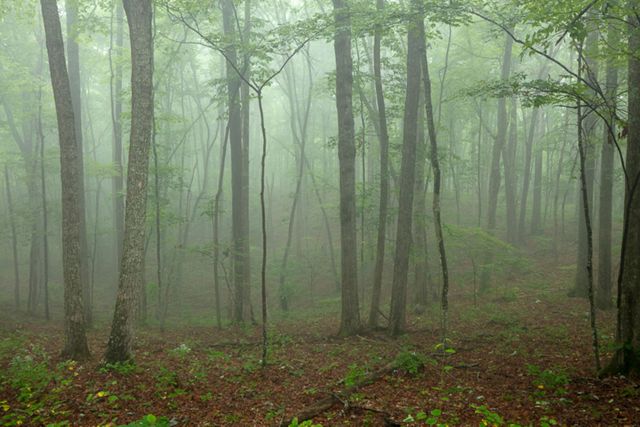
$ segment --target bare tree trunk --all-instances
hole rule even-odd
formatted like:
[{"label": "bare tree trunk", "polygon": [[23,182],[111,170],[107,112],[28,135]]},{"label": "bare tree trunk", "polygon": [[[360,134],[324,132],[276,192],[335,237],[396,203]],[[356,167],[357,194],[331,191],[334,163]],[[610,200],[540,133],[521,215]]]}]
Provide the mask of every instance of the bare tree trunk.
[{"label": "bare tree trunk", "polygon": [[81,190],[80,180],[82,179],[79,168],[79,148],[76,140],[74,114],[71,91],[65,61],[64,47],[56,0],[40,0],[45,32],[51,78],[56,108],[61,158],[63,259],[65,322],[65,344],[62,356],[76,360],[82,360],[90,357],[86,338],[83,302],[83,290],[81,280],[81,215],[79,195]]},{"label": "bare tree trunk", "polygon": [[74,115],[76,142],[78,146],[78,168],[79,178],[78,199],[80,214],[80,275],[84,301],[85,321],[88,326],[92,323],[92,311],[90,293],[89,266],[89,255],[87,239],[85,192],[83,150],[83,136],[81,100],[79,47],[77,41],[78,33],[78,0],[67,0],[65,4],[67,21],[67,55],[69,79]]},{"label": "bare tree trunk", "polygon": [[542,233],[542,191],[543,157],[543,152],[542,147],[538,147],[535,154],[534,172],[533,193],[532,208],[531,229],[530,231],[532,235],[537,235]]},{"label": "bare tree trunk", "polygon": [[[636,374],[640,373],[640,310],[640,247],[640,192],[637,188],[640,184],[640,60],[637,55],[631,54],[628,57],[628,125],[625,186],[625,214],[618,283],[618,308],[617,343],[619,347],[606,370],[613,373]],[[631,23],[628,27],[629,31],[629,45],[627,51],[632,53],[640,51],[640,2],[636,0],[629,0],[628,4],[631,9],[628,19]]]},{"label": "bare tree trunk", "polygon": [[509,139],[503,150],[503,157],[505,184],[505,193],[507,217],[507,240],[511,245],[516,245],[518,240],[517,219],[517,185],[516,162],[517,138],[518,133],[517,128],[517,103],[515,98],[511,98],[510,107]]},{"label": "bare tree trunk", "polygon": [[[609,127],[605,125],[601,155],[599,206],[598,249],[598,283],[596,297],[597,306],[602,309],[612,309],[612,250],[611,246],[612,232],[612,198],[614,163],[614,151],[616,126],[615,115],[618,80],[618,66],[613,58],[608,58],[606,66],[606,93],[612,110],[609,116]],[[609,23],[607,30],[608,45],[614,50],[620,41],[620,33],[616,23]]]},{"label": "bare tree trunk", "polygon": [[421,67],[420,58],[420,39],[421,35],[418,27],[423,18],[418,12],[415,0],[412,4],[416,18],[409,24],[407,40],[407,66],[406,91],[404,107],[403,136],[397,227],[391,301],[391,308],[389,320],[389,333],[395,337],[405,331],[406,325],[407,280],[410,250],[412,241],[412,224],[416,161],[418,112],[419,102]]},{"label": "bare tree trunk", "polygon": [[236,323],[250,322],[250,317],[246,317],[247,311],[244,306],[247,299],[245,295],[248,285],[247,281],[248,249],[248,231],[245,227],[245,217],[248,213],[242,211],[245,209],[243,192],[245,188],[244,183],[244,149],[242,135],[242,117],[240,105],[238,101],[240,90],[240,79],[233,67],[237,65],[237,50],[233,44],[236,39],[236,21],[234,7],[232,0],[223,0],[223,23],[225,35],[232,41],[225,49],[229,115],[231,159],[232,203],[232,236],[233,243],[232,248],[234,275],[235,303],[233,319]]},{"label": "bare tree trunk", "polygon": [[115,47],[116,51],[115,72],[114,70],[112,56],[113,31],[111,32],[109,57],[111,74],[111,82],[110,86],[111,92],[110,96],[113,134],[112,141],[112,155],[115,172],[112,178],[112,199],[113,203],[114,239],[116,266],[116,270],[119,275],[120,263],[122,256],[124,225],[124,198],[123,193],[124,187],[122,157],[122,125],[121,121],[122,111],[122,72],[123,26],[123,11],[120,2],[116,2],[116,42]]},{"label": "bare tree trunk", "polygon": [[18,243],[12,197],[11,188],[9,177],[10,177],[7,164],[5,164],[4,170],[5,186],[7,205],[9,219],[11,231],[11,243],[13,260],[14,274],[14,304],[16,309],[20,309],[20,279],[18,247]]},{"label": "bare tree trunk", "polygon": [[49,286],[49,256],[48,233],[48,218],[47,197],[46,184],[44,147],[45,139],[42,124],[42,89],[40,88],[38,92],[38,105],[37,130],[40,142],[40,154],[39,158],[40,162],[41,194],[42,198],[43,244],[43,281],[45,318],[50,321]]},{"label": "bare tree trunk", "polygon": [[[374,74],[378,115],[380,151],[380,186],[376,254],[372,292],[372,300],[369,314],[368,325],[373,328],[377,326],[380,309],[380,304],[385,252],[387,217],[389,193],[389,140],[385,100],[382,82],[381,63],[381,49],[382,27],[379,23],[376,27],[374,35],[373,60]],[[377,0],[376,5],[379,14],[384,10],[384,0]]]},{"label": "bare tree trunk", "polygon": [[[491,233],[495,233],[498,199],[501,182],[501,174],[500,161],[507,138],[507,116],[506,97],[498,98],[497,125],[496,135],[492,151],[491,167],[489,179],[489,189],[487,213],[487,230]],[[505,36],[505,44],[502,62],[501,78],[504,82],[509,78],[511,69],[513,40],[507,33]],[[480,291],[488,289],[491,276],[490,269],[490,265],[493,260],[493,255],[489,252],[486,253],[480,283]]]},{"label": "bare tree trunk", "polygon": [[355,170],[355,151],[354,122],[352,104],[353,74],[353,66],[351,54],[351,16],[345,0],[333,0],[335,24],[336,25],[334,45],[336,64],[336,101],[338,120],[338,149],[340,169],[340,212],[341,234],[341,272],[342,306],[340,335],[353,335],[361,328],[360,319],[358,293],[357,266],[357,259]]},{"label": "bare tree trunk", "polygon": [[427,150],[425,128],[424,97],[421,95],[418,111],[418,120],[416,158],[415,198],[413,219],[414,223],[415,247],[414,251],[415,261],[414,279],[415,303],[415,309],[418,314],[424,311],[428,302],[429,291],[431,287],[428,271],[427,232],[426,226],[427,220],[426,191],[427,183],[425,177],[425,164],[427,160]]},{"label": "bare tree trunk", "polygon": [[[577,266],[574,287],[568,292],[572,296],[587,298],[589,286],[588,268],[589,246],[584,205],[592,206],[595,169],[595,153],[596,129],[599,121],[594,111],[590,111],[578,120],[583,126],[578,130],[584,133],[584,168],[586,183],[586,192],[580,192],[580,209],[578,217],[578,237]],[[598,64],[595,59],[598,40],[598,35],[596,31],[591,30],[587,36],[586,40],[583,65],[586,69],[585,79],[592,82],[597,82],[598,70]],[[594,215],[592,210],[589,215]]]},{"label": "bare tree trunk", "polygon": [[123,248],[118,292],[110,336],[105,356],[106,360],[110,363],[132,359],[134,309],[137,295],[144,284],[144,257],[145,225],[147,205],[147,184],[149,160],[149,151],[151,143],[154,111],[153,104],[153,62],[152,5],[150,0],[123,0],[124,7],[128,23],[131,42],[132,71],[131,84],[132,92],[131,127],[127,181],[127,196],[126,200]]},{"label": "bare tree trunk", "polygon": [[430,158],[434,176],[432,210],[434,218],[434,225],[440,258],[442,278],[441,306],[442,314],[442,340],[443,350],[447,345],[448,321],[448,306],[449,276],[444,238],[442,226],[440,201],[441,187],[441,173],[438,150],[436,129],[434,123],[431,89],[431,82],[427,54],[423,16],[422,9],[418,26],[420,39],[421,61],[425,108],[430,141]]}]

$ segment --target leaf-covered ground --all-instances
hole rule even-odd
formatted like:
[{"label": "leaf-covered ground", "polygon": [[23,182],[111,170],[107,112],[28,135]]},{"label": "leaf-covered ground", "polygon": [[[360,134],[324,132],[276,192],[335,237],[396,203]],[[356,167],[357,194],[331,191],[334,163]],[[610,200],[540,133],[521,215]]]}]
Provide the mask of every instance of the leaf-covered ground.
[{"label": "leaf-covered ground", "polygon": [[[476,307],[467,290],[452,294],[449,338],[451,351],[443,355],[438,345],[441,339],[438,306],[430,307],[424,316],[411,315],[408,334],[394,340],[381,331],[369,332],[353,338],[336,338],[337,322],[312,316],[278,321],[271,329],[269,365],[263,370],[260,365],[259,327],[242,330],[188,327],[166,331],[143,329],[138,331],[135,365],[104,366],[101,362],[108,331],[106,327],[91,331],[89,338],[94,360],[83,364],[68,363],[58,357],[62,346],[61,324],[11,318],[5,309],[0,322],[0,425],[121,425],[140,420],[148,414],[178,426],[279,425],[321,399],[334,396],[335,405],[312,420],[325,426],[356,425],[510,425],[640,425],[640,384],[620,376],[601,380],[595,378],[586,300],[565,297],[570,269],[530,276],[529,283],[510,283],[478,297]],[[615,313],[598,312],[604,362],[610,356]],[[348,397],[340,392],[358,383],[378,369],[394,361],[397,367],[370,384],[354,390]]]}]

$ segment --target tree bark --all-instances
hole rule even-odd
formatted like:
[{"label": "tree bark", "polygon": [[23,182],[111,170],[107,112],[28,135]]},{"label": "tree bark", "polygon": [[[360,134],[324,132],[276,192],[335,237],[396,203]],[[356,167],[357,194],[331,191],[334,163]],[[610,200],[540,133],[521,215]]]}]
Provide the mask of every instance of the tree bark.
[{"label": "tree bark", "polygon": [[118,292],[110,336],[105,356],[107,362],[125,361],[132,358],[134,309],[137,295],[144,284],[144,251],[147,202],[147,183],[154,111],[153,102],[153,48],[152,25],[152,5],[150,0],[123,0],[130,35],[132,67],[131,80],[132,97],[130,141],[123,246]]},{"label": "tree bark", "polygon": [[74,114],[71,91],[65,61],[64,45],[56,0],[41,0],[41,5],[51,77],[57,116],[61,166],[62,194],[62,230],[65,324],[65,340],[63,356],[75,360],[83,360],[90,356],[86,338],[83,302],[83,291],[81,279],[81,216],[79,195],[81,190],[78,145],[76,141]]},{"label": "tree bark", "polygon": [[357,270],[356,203],[355,178],[355,159],[356,155],[355,140],[355,129],[352,105],[353,79],[353,66],[351,52],[351,11],[344,0],[333,0],[335,25],[335,32],[334,47],[336,63],[336,103],[338,119],[338,143],[340,190],[341,255],[341,316],[340,335],[354,335],[361,328],[359,310]]},{"label": "tree bark", "polygon": [[[389,192],[389,139],[387,123],[386,107],[382,82],[381,63],[381,50],[382,26],[378,24],[374,32],[373,62],[376,97],[378,112],[378,122],[380,149],[380,180],[379,203],[376,254],[372,292],[372,300],[367,324],[372,328],[378,326],[378,320],[380,309],[380,304],[385,254],[386,233]],[[384,9],[384,0],[376,0],[377,13],[381,13]]]},{"label": "tree bark", "polygon": [[232,234],[233,276],[235,296],[234,300],[233,321],[237,323],[250,322],[249,311],[245,307],[248,298],[245,294],[248,288],[248,230],[245,220],[247,214],[244,203],[245,197],[243,193],[245,189],[243,168],[245,164],[244,146],[242,134],[243,126],[240,98],[240,79],[234,68],[238,62],[237,50],[234,44],[236,37],[236,18],[232,0],[223,0],[222,5],[224,34],[232,42],[225,47],[228,105],[229,113],[231,169],[232,205]]},{"label": "tree bark", "polygon": [[[414,9],[415,19],[409,23],[409,29],[407,37],[407,63],[406,91],[404,107],[402,154],[400,177],[399,200],[396,239],[396,249],[394,260],[391,302],[391,308],[389,320],[389,334],[396,336],[405,331],[406,326],[406,314],[407,282],[409,259],[412,240],[412,224],[415,178],[417,139],[417,129],[421,71],[419,22],[424,18]],[[413,2],[412,7],[417,9],[417,5]]]},{"label": "tree bark", "polygon": [[112,200],[113,206],[114,238],[116,266],[116,272],[119,274],[122,251],[124,227],[124,198],[123,194],[124,186],[122,154],[122,124],[121,120],[122,112],[122,88],[123,84],[122,73],[123,26],[123,11],[120,2],[116,2],[116,55],[115,72],[113,67],[112,52],[110,49],[111,86],[112,93],[110,97],[112,113],[112,129],[113,134],[112,141],[112,156],[115,172],[112,178]]},{"label": "tree bark", "polygon": [[78,201],[80,213],[80,274],[83,292],[85,316],[85,321],[89,326],[92,322],[92,311],[90,293],[89,266],[89,254],[87,240],[86,211],[83,150],[83,137],[81,95],[81,82],[78,37],[78,0],[65,0],[67,23],[67,55],[69,79],[74,116],[76,143],[78,147],[78,170],[79,176]]},{"label": "tree bark", "polygon": [[517,138],[518,134],[517,127],[517,103],[515,98],[511,98],[510,103],[509,139],[503,150],[503,159],[505,183],[505,193],[507,220],[507,240],[511,245],[516,245],[518,240],[517,219],[517,185],[516,162]]}]

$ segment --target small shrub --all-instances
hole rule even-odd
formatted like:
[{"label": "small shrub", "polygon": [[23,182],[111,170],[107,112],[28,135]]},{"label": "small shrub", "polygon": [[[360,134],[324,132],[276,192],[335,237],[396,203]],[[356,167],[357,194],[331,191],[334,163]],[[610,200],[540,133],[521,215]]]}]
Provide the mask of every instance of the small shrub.
[{"label": "small shrub", "polygon": [[157,417],[151,414],[148,414],[141,419],[125,425],[121,425],[117,427],[168,427],[171,425],[169,421],[166,417]]},{"label": "small shrub", "polygon": [[412,375],[416,375],[424,366],[426,364],[427,358],[424,356],[414,351],[403,351],[397,355],[394,362],[396,367],[403,370]]}]

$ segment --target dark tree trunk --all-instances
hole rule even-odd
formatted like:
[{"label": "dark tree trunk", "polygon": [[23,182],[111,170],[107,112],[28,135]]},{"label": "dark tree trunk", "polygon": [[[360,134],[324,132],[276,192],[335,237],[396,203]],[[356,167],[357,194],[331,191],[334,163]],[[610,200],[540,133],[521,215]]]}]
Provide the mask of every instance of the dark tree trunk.
[{"label": "dark tree trunk", "polygon": [[248,302],[248,298],[245,294],[249,287],[248,266],[248,230],[245,220],[248,214],[245,210],[243,193],[245,189],[244,180],[245,172],[243,171],[245,155],[242,133],[243,124],[240,100],[240,78],[234,68],[238,66],[237,50],[234,44],[236,40],[236,20],[234,6],[232,0],[223,0],[223,23],[225,36],[232,42],[225,48],[226,64],[227,89],[229,116],[229,125],[231,164],[232,210],[232,232],[233,278],[235,295],[234,302],[233,321],[237,323],[250,322],[251,318],[247,314],[251,312],[245,306]]},{"label": "dark tree trunk", "polygon": [[79,155],[75,132],[74,115],[71,91],[65,61],[64,47],[56,0],[41,0],[41,4],[46,40],[51,78],[56,108],[61,159],[62,201],[62,229],[65,325],[65,344],[62,356],[76,360],[82,360],[90,357],[86,338],[83,302],[83,292],[80,269],[81,259],[81,216],[79,195],[81,190],[80,181],[82,179],[79,168]]},{"label": "dark tree trunk", "polygon": [[338,120],[338,144],[340,187],[341,258],[341,288],[342,292],[341,305],[341,318],[340,335],[353,335],[361,328],[359,308],[357,271],[356,202],[355,179],[355,159],[356,155],[354,121],[352,105],[353,79],[353,66],[351,54],[351,15],[345,0],[333,0],[336,30],[335,31],[334,47],[336,63],[336,101]]},{"label": "dark tree trunk", "polygon": [[[390,334],[395,336],[405,331],[406,325],[406,314],[407,282],[409,259],[412,240],[412,223],[415,180],[417,137],[417,128],[421,70],[419,21],[423,19],[417,12],[413,21],[409,23],[409,29],[407,39],[407,78],[404,110],[402,156],[400,176],[399,202],[396,238],[396,249],[394,261],[389,329]],[[413,2],[413,8],[417,7]]]},{"label": "dark tree trunk", "polygon": [[418,111],[418,120],[416,158],[414,215],[413,219],[414,223],[415,246],[414,253],[415,260],[414,271],[415,307],[417,313],[423,312],[428,302],[429,292],[431,287],[428,266],[427,231],[426,227],[427,219],[426,190],[427,181],[425,177],[425,166],[427,159],[427,144],[425,132],[425,116],[423,108],[424,102],[423,95],[420,99],[420,103]]},{"label": "dark tree trunk", "polygon": [[153,98],[153,49],[152,26],[152,5],[150,0],[123,0],[124,7],[128,22],[131,45],[132,70],[131,81],[132,96],[130,141],[123,246],[118,292],[110,336],[105,356],[106,360],[111,363],[131,359],[132,355],[134,310],[137,297],[144,284],[144,251],[146,224],[148,167],[154,115]]},{"label": "dark tree trunk", "polygon": [[[383,90],[381,68],[381,50],[382,26],[377,24],[374,35],[373,62],[376,96],[378,112],[378,122],[380,149],[380,181],[379,204],[376,255],[373,280],[372,295],[372,300],[369,315],[368,324],[371,328],[378,326],[378,320],[380,309],[380,304],[385,252],[387,217],[389,193],[389,140],[385,100]],[[384,10],[384,0],[376,0],[378,14]]]},{"label": "dark tree trunk", "polygon": [[608,372],[640,375],[640,192],[638,188],[640,184],[640,58],[632,53],[640,51],[640,0],[631,0],[627,3],[632,9],[628,19],[631,23],[629,27],[628,68],[628,132],[627,136],[625,214],[618,284],[619,288],[617,338],[619,348],[607,369]]}]

